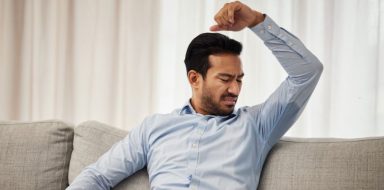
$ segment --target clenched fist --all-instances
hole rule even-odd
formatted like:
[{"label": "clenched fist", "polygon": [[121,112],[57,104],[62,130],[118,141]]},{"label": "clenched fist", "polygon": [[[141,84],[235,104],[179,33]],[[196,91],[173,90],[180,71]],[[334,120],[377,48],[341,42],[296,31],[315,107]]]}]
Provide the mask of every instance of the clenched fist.
[{"label": "clenched fist", "polygon": [[264,15],[261,13],[252,9],[246,5],[238,1],[235,2],[227,3],[217,12],[214,18],[217,24],[210,27],[211,32],[212,31],[219,31],[223,30],[234,31],[239,31],[246,27],[251,27],[256,26],[256,25],[264,20]]}]

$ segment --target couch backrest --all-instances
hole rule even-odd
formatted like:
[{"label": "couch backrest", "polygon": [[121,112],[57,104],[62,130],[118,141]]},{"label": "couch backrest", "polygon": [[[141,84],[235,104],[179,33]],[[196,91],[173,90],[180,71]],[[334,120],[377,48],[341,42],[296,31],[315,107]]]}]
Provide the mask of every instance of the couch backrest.
[{"label": "couch backrest", "polygon": [[[357,189],[384,189],[384,137],[376,138],[352,139],[288,139],[284,139],[274,146],[267,159],[260,179],[259,190],[300,190]],[[90,121],[75,127],[74,150],[72,156],[69,174],[69,182],[72,182],[84,167],[96,161],[98,157],[111,147],[114,143],[126,136],[127,132],[96,122]],[[136,190],[149,189],[148,176],[145,169],[144,169],[120,183],[115,189],[132,189]]]},{"label": "couch backrest", "polygon": [[384,189],[384,137],[376,137],[374,138],[348,139],[311,139],[289,138],[284,139],[274,146],[269,155],[264,165],[262,176],[259,186],[259,190],[279,189],[290,190],[317,190],[340,189],[350,190],[353,189]]},{"label": "couch backrest", "polygon": [[271,151],[264,166],[261,181],[260,179],[259,190],[268,189],[284,189],[288,190],[321,189],[384,189],[384,137],[376,137],[372,138],[350,139],[311,139],[287,138],[280,141]]},{"label": "couch backrest", "polygon": [[30,122],[0,122],[0,189],[34,190],[49,189],[65,189],[68,183],[68,172],[69,162],[72,150],[73,134],[73,127],[63,122],[52,120],[53,121]]}]

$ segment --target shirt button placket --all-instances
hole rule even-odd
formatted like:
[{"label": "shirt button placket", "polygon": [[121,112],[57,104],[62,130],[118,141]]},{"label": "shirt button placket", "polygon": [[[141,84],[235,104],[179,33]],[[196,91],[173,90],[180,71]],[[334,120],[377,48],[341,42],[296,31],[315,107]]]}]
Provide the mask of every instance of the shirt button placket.
[{"label": "shirt button placket", "polygon": [[197,134],[200,136],[202,136],[204,132],[204,129],[203,128],[199,128],[198,130],[197,128]]},{"label": "shirt button placket", "polygon": [[201,146],[200,142],[201,138],[204,133],[206,126],[206,121],[204,118],[203,122],[199,123],[196,127],[195,132],[192,136],[191,139],[191,143],[190,148],[191,146],[190,159],[190,164],[189,166],[191,174],[190,179],[189,177],[190,183],[190,189],[198,189],[198,187],[199,181],[195,178],[192,176],[196,176],[196,170],[198,162],[199,148]]}]

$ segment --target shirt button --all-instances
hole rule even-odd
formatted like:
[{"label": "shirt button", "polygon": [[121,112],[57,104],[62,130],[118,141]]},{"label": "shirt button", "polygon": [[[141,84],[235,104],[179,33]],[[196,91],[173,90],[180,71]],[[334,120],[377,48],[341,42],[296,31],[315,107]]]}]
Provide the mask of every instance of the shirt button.
[{"label": "shirt button", "polygon": [[196,132],[200,135],[204,134],[203,133],[203,130],[199,130]]},{"label": "shirt button", "polygon": [[272,26],[270,25],[268,25],[268,29],[271,30],[272,28]]},{"label": "shirt button", "polygon": [[197,146],[198,145],[194,143],[193,145],[192,143],[192,148],[196,148]]}]

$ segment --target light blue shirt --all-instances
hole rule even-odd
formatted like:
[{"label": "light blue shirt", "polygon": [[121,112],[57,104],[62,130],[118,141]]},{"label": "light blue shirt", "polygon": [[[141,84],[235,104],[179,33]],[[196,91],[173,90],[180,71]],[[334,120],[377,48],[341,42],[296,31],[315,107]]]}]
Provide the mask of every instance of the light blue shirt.
[{"label": "light blue shirt", "polygon": [[278,88],[264,103],[250,107],[241,107],[228,116],[221,116],[203,115],[196,113],[189,103],[169,114],[157,114],[146,118],[141,125],[135,128],[121,141],[117,143],[95,163],[87,167],[74,181],[68,189],[109,189],[137,171],[147,166],[151,188],[155,190],[190,189],[213,190],[217,189],[240,190],[253,190],[257,188],[263,164],[270,149],[277,142],[296,120],[304,108],[318,81],[322,71],[322,65],[316,57],[294,36],[274,23],[267,15],[264,22],[250,29],[262,39],[267,47],[272,51],[288,74],[287,78]]}]

